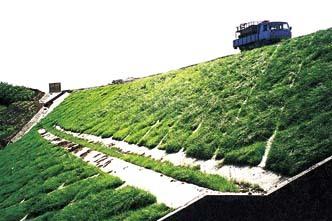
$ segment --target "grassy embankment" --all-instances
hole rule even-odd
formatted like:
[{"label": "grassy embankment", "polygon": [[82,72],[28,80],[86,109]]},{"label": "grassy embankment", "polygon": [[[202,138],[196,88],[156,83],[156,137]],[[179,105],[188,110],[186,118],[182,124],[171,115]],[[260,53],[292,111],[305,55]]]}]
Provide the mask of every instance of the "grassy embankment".
[{"label": "grassy embankment", "polygon": [[43,93],[39,91],[19,86],[14,86],[0,81],[0,147],[5,146],[16,133],[37,113],[41,106],[38,101],[43,95]]},{"label": "grassy embankment", "polygon": [[157,204],[155,197],[148,193],[138,189],[129,186],[118,189],[123,183],[120,179],[104,173],[98,169],[85,163],[61,148],[57,148],[41,138],[37,132],[34,130],[27,134],[24,138],[14,144],[8,145],[5,149],[0,151],[0,220],[19,220],[27,215],[27,219],[46,220],[142,220],[155,220],[169,212],[168,208],[161,204]]},{"label": "grassy embankment", "polygon": [[73,93],[52,115],[58,124],[64,129],[109,137],[153,148],[157,146],[169,152],[176,152],[184,148],[188,156],[204,159],[209,159],[216,154],[218,158],[224,158],[227,164],[256,165],[261,161],[267,141],[276,129],[277,133],[267,160],[268,169],[288,175],[293,175],[320,160],[332,154],[331,135],[332,104],[331,87],[332,30],[329,29],[283,42],[279,45],[273,45],[181,69],[119,85],[112,85]]}]

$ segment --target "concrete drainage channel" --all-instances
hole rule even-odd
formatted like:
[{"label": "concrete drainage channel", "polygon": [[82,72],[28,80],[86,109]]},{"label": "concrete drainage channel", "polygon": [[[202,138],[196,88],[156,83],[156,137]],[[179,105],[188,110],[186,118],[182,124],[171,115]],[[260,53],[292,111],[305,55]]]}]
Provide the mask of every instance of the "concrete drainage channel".
[{"label": "concrete drainage channel", "polygon": [[15,142],[21,138],[33,128],[38,122],[45,117],[56,107],[67,97],[68,97],[71,91],[67,90],[59,93],[56,93],[52,95],[48,94],[45,94],[39,101],[40,104],[43,104],[43,106],[33,117],[28,123],[24,125],[20,131],[10,140],[11,143]]},{"label": "concrete drainage channel", "polygon": [[65,130],[59,126],[55,126],[55,129],[73,136],[92,142],[99,142],[107,146],[111,146],[124,153],[131,153],[141,155],[155,159],[153,160],[167,161],[176,166],[192,166],[190,167],[198,166],[203,173],[212,174],[217,174],[230,180],[234,180],[240,183],[245,182],[258,185],[267,192],[283,181],[287,178],[266,170],[263,168],[258,166],[254,167],[245,166],[225,165],[219,167],[221,160],[212,159],[205,161],[187,157],[183,149],[176,153],[168,154],[165,150],[161,150],[156,147],[152,149],[134,144],[130,144],[124,141],[115,140],[110,137],[108,138],[104,138],[94,135],[74,132]]},{"label": "concrete drainage channel", "polygon": [[176,209],[185,205],[195,199],[203,196],[207,194],[216,194],[218,192],[184,182],[179,181],[152,170],[147,169],[107,155],[97,151],[92,150],[89,148],[79,145],[58,137],[50,133],[43,129],[40,129],[39,132],[43,138],[55,145],[63,148],[90,164],[98,167],[103,171],[118,177],[129,185],[145,190],[156,196],[158,202],[163,203],[169,207]]},{"label": "concrete drainage channel", "polygon": [[184,220],[203,221],[228,220],[320,220],[332,220],[332,214],[330,211],[332,203],[332,189],[331,185],[332,181],[332,156],[313,166],[301,173],[289,179],[278,185],[266,195],[237,195],[211,194],[207,194],[176,210],[162,218],[158,221],[180,221]]}]

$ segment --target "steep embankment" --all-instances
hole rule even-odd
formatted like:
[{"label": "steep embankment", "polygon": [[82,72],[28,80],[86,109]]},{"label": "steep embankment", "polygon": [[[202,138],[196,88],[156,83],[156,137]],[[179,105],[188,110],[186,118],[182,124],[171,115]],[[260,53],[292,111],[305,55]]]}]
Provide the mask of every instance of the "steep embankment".
[{"label": "steep embankment", "polygon": [[[175,208],[207,191],[215,190],[223,192],[254,191],[256,187],[245,183],[235,183],[233,177],[237,181],[260,181],[249,183],[261,185],[267,189],[284,178],[263,169],[265,168],[288,175],[294,174],[332,154],[331,136],[332,118],[332,29],[285,41],[280,44],[262,48],[127,83],[74,92],[34,128],[20,140],[0,151],[0,220],[34,219],[39,220],[155,220],[172,210],[159,202],[166,202]],[[0,105],[1,114],[9,108],[7,102],[5,107]],[[0,127],[13,127],[14,123],[8,122]],[[230,165],[243,165],[256,167],[234,167]],[[8,120],[2,115],[1,120]],[[184,192],[187,198],[181,197]]]},{"label": "steep embankment", "polygon": [[14,86],[6,83],[0,82],[0,148],[6,145],[15,134],[36,114],[41,107],[38,101],[42,97],[44,93],[40,91],[32,89],[19,86]]},{"label": "steep embankment", "polygon": [[[108,137],[153,148],[157,147],[168,152],[177,152],[183,148],[188,156],[206,160],[215,157],[224,160],[224,164],[253,165],[264,164],[270,170],[288,175],[293,175],[322,159],[332,154],[331,136],[332,114],[332,83],[331,79],[332,67],[332,30],[330,29],[305,36],[292,39],[279,44],[262,48],[150,77],[123,84],[106,86],[95,89],[74,92],[47,120],[65,129]],[[262,161],[264,152],[267,158]],[[266,148],[271,151],[265,153]]]}]

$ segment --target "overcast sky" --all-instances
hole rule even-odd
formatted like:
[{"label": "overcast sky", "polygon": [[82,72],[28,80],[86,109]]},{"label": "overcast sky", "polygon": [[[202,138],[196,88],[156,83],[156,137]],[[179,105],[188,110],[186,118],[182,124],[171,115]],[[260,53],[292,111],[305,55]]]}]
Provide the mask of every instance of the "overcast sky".
[{"label": "overcast sky", "polygon": [[46,91],[48,87],[48,83],[60,81],[65,89],[95,86],[109,83],[114,79],[148,75],[167,71],[229,54],[238,53],[232,46],[235,28],[240,23],[255,20],[265,20],[288,21],[293,28],[293,37],[332,27],[332,0],[298,1],[281,0],[273,1],[248,0],[218,1],[203,0],[199,1],[191,0],[187,1],[181,0],[120,0],[116,1],[104,0],[87,1],[83,0],[55,0],[51,1],[43,0],[0,0],[0,81],[37,88]]}]

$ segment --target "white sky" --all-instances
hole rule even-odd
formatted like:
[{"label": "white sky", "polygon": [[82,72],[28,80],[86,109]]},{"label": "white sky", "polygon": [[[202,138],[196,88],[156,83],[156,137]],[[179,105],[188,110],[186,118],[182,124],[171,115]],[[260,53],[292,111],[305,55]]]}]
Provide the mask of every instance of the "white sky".
[{"label": "white sky", "polygon": [[48,83],[60,81],[65,89],[94,86],[110,83],[113,79],[142,76],[163,72],[233,53],[238,53],[232,47],[235,28],[238,24],[248,21],[257,20],[275,20],[288,21],[293,28],[293,37],[332,27],[332,0],[299,1],[279,0],[274,1],[250,0],[217,1],[207,0],[196,1],[172,0],[121,0],[115,1],[107,0],[55,0],[51,1],[43,0],[0,0],[0,81],[37,88],[46,91],[48,87]]}]

